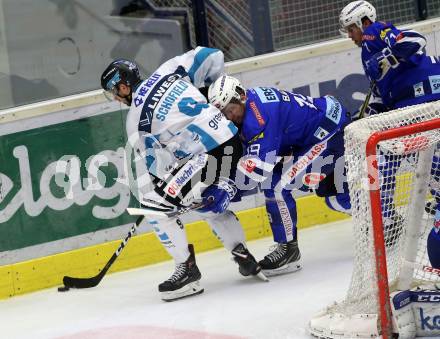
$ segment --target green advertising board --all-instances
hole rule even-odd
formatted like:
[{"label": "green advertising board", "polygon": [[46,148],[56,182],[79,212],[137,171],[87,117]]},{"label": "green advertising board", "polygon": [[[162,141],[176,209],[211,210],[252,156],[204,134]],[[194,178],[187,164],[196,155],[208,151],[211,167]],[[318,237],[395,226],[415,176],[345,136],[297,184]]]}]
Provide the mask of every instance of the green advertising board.
[{"label": "green advertising board", "polygon": [[0,137],[0,252],[14,250],[129,223],[134,219],[124,213],[129,204],[136,202],[126,182],[126,157],[125,149],[126,139],[125,124],[126,110],[118,110],[77,120],[70,121],[4,135]]}]

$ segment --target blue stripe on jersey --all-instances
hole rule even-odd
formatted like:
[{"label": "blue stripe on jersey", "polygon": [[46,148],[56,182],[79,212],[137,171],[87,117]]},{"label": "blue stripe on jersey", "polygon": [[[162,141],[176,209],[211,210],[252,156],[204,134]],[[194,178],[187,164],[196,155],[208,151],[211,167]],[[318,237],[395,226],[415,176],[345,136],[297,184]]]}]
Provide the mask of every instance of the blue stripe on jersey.
[{"label": "blue stripe on jersey", "polygon": [[220,145],[209,135],[209,134],[199,127],[195,125],[191,124],[186,128],[190,131],[199,135],[201,138],[202,143],[209,152],[211,150]]},{"label": "blue stripe on jersey", "polygon": [[231,122],[229,122],[228,125],[228,127],[231,131],[234,136],[238,131],[238,128]]},{"label": "blue stripe on jersey", "polygon": [[188,74],[192,82],[194,83],[194,78],[195,74],[199,68],[200,68],[203,63],[209,56],[210,55],[219,51],[218,49],[208,48],[202,48],[202,49],[198,51],[194,58],[194,62],[190,69],[189,68]]}]

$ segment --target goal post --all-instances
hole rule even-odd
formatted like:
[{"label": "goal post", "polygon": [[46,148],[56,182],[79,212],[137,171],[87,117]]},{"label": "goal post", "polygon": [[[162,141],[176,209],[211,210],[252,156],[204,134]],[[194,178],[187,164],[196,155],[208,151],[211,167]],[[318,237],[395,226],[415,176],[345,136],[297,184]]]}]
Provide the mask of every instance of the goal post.
[{"label": "goal post", "polygon": [[351,281],[346,297],[343,301],[329,307],[312,319],[309,325],[311,334],[325,338],[341,338],[345,337],[372,338],[381,336],[385,339],[392,337],[393,322],[390,292],[398,290],[408,290],[416,286],[432,284],[440,281],[439,269],[432,267],[427,254],[427,241],[429,234],[435,225],[433,213],[425,213],[425,207],[432,201],[435,209],[437,198],[440,202],[440,166],[439,162],[440,150],[440,101],[403,108],[362,119],[350,124],[345,130],[345,157],[353,218],[354,263]]}]

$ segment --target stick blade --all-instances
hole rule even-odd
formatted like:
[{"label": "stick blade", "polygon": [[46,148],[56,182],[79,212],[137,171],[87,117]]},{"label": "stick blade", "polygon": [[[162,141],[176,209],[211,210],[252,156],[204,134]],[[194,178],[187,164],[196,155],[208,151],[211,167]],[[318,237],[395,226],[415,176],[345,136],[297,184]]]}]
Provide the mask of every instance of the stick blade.
[{"label": "stick blade", "polygon": [[141,208],[127,208],[127,212],[131,215],[139,215],[153,217],[158,217],[167,218],[168,216],[169,215],[165,212],[147,209]]},{"label": "stick blade", "polygon": [[78,288],[76,289],[90,288],[94,287],[98,285],[101,279],[100,279],[99,275],[94,277],[88,278],[78,278],[66,276],[63,277],[63,283],[65,287],[70,288]]}]

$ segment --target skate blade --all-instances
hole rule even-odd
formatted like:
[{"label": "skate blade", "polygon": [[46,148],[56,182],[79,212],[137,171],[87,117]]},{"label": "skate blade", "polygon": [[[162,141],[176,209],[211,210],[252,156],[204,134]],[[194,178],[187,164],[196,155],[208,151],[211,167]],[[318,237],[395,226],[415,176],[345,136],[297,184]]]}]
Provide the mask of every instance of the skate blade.
[{"label": "skate blade", "polygon": [[263,281],[268,282],[269,282],[269,280],[266,276],[261,270],[258,274],[257,272],[256,278],[257,277]]},{"label": "skate blade", "polygon": [[204,288],[200,286],[200,281],[196,281],[186,285],[179,289],[174,291],[161,292],[161,300],[169,302],[185,298],[191,296],[200,294],[204,292]]},{"label": "skate blade", "polygon": [[275,269],[265,270],[263,269],[262,271],[266,277],[275,276],[295,272],[301,269],[302,269],[302,264],[300,261],[296,261],[285,265],[279,268]]}]

